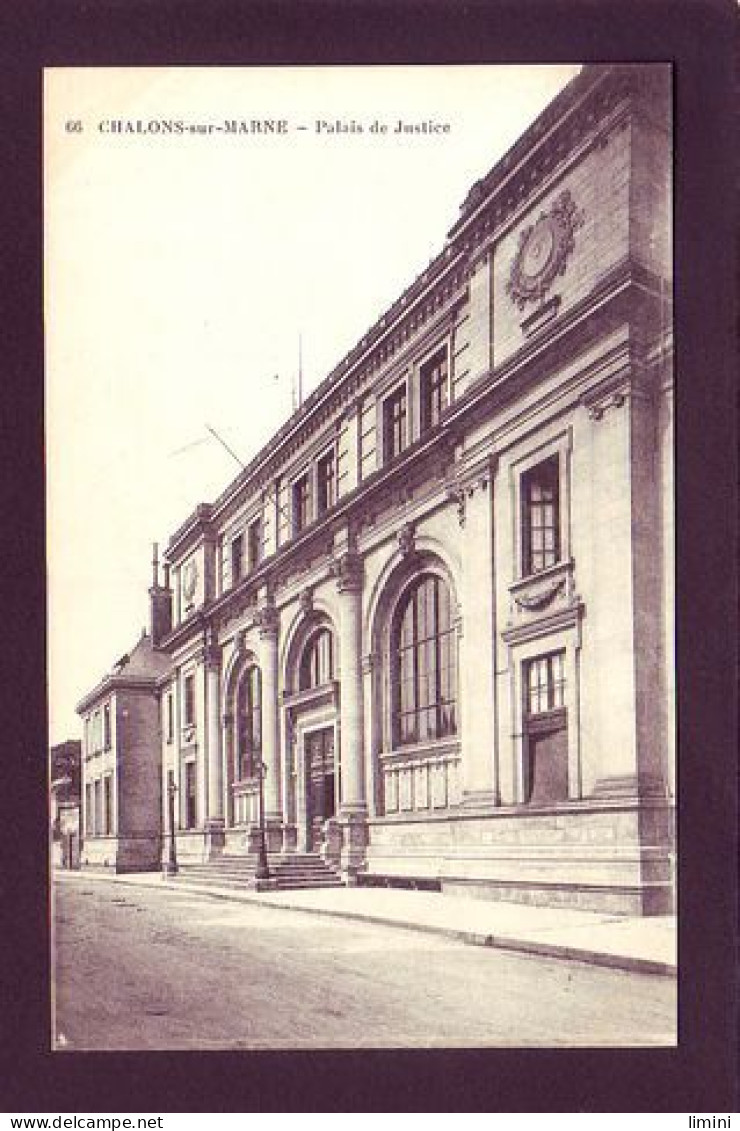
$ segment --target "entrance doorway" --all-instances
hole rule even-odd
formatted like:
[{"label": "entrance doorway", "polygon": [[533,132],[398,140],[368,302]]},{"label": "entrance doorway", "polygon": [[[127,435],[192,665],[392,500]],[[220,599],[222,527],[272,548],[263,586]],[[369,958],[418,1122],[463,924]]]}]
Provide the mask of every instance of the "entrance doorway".
[{"label": "entrance doorway", "polygon": [[334,746],[334,729],[330,727],[305,735],[305,747],[307,814],[307,835],[309,851],[316,851],[321,846],[323,825],[326,820],[336,815],[336,804]]}]

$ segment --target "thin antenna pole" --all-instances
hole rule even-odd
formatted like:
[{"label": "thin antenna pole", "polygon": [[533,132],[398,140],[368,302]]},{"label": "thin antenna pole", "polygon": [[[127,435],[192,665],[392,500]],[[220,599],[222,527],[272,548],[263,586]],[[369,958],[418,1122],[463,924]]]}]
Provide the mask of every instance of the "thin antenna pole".
[{"label": "thin antenna pole", "polygon": [[210,425],[206,424],[207,429],[221,444],[238,463],[243,468],[247,467],[240,458],[231,448],[226,442]]},{"label": "thin antenna pole", "polygon": [[303,392],[302,354],[302,334],[299,330],[298,345],[298,407],[302,406]]}]

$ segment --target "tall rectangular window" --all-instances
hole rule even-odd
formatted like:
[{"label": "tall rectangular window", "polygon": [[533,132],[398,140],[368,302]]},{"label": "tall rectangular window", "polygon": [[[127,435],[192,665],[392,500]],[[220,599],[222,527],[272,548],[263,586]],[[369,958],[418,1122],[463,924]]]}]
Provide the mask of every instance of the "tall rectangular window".
[{"label": "tall rectangular window", "polygon": [[318,460],[317,468],[318,490],[318,513],[321,515],[333,507],[336,501],[336,477],[335,454],[333,449]]},{"label": "tall rectangular window", "polygon": [[248,527],[248,567],[251,572],[258,566],[262,559],[263,547],[263,535],[262,522],[261,518],[255,518]]},{"label": "tall rectangular window", "polygon": [[185,806],[185,828],[190,829],[195,828],[197,823],[196,765],[195,762],[189,762],[185,764],[185,796],[184,800]]},{"label": "tall rectangular window", "polygon": [[187,727],[195,724],[195,693],[194,676],[191,674],[185,677],[184,682],[183,709],[183,725]]},{"label": "tall rectangular window", "polygon": [[96,835],[101,835],[103,831],[103,810],[102,783],[101,779],[97,779],[94,784],[94,789],[95,831]]},{"label": "tall rectangular window", "polygon": [[88,835],[92,835],[94,831],[94,818],[93,795],[93,790],[92,783],[87,783],[85,790],[85,830]]},{"label": "tall rectangular window", "polygon": [[292,501],[293,531],[294,535],[298,534],[308,525],[309,519],[310,487],[309,473],[306,473],[294,482],[292,492]]},{"label": "tall rectangular window", "polygon": [[243,570],[243,538],[240,533],[231,541],[231,563],[232,585],[236,584],[242,576]]},{"label": "tall rectangular window", "polygon": [[560,559],[560,518],[559,457],[554,455],[525,473],[522,478],[522,570],[524,575],[537,573],[557,563]]},{"label": "tall rectangular window", "polygon": [[449,388],[447,352],[444,348],[423,364],[420,371],[421,385],[421,409],[422,431],[426,431],[436,426],[449,402]]},{"label": "tall rectangular window", "polygon": [[103,835],[111,835],[113,832],[112,784],[112,776],[107,774],[103,780]]},{"label": "tall rectangular window", "polygon": [[166,698],[166,739],[168,743],[172,743],[174,736],[174,705],[172,693],[169,693]]},{"label": "tall rectangular window", "polygon": [[383,425],[384,461],[389,462],[404,450],[407,444],[407,407],[406,386],[402,385],[386,399],[383,405]]},{"label": "tall rectangular window", "polygon": [[105,705],[103,711],[103,745],[106,750],[110,748],[111,744],[111,712],[110,705]]}]

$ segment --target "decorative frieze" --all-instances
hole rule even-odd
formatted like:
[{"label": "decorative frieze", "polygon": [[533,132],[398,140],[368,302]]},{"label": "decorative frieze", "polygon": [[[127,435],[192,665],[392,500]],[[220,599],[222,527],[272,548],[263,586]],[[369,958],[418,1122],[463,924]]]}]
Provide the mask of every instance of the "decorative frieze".
[{"label": "decorative frieze", "polygon": [[569,560],[560,563],[539,574],[517,580],[510,587],[510,604],[507,631],[533,623],[564,611],[571,610],[581,603],[575,589],[575,576],[573,562]]},{"label": "decorative frieze", "polygon": [[514,601],[520,608],[530,611],[542,609],[552,603],[556,596],[565,591],[565,577],[550,581],[538,587],[534,586],[519,594],[514,594]]}]

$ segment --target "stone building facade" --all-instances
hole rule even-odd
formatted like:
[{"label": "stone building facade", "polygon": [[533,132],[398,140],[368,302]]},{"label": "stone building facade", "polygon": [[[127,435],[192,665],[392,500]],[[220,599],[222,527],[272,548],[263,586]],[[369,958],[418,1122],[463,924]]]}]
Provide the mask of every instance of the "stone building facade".
[{"label": "stone building facade", "polygon": [[131,652],[122,656],[96,687],[80,701],[76,709],[83,719],[81,815],[81,864],[86,867],[109,868],[117,872],[134,872],[158,869],[161,851],[160,793],[159,705],[156,679],[172,667],[167,655],[154,649],[150,634],[143,634]]},{"label": "stone building facade", "polygon": [[663,67],[589,66],[559,95],[498,164],[471,189],[441,251],[220,497],[197,508],[168,541],[164,579],[156,563],[152,589],[152,655],[160,658],[146,778],[165,828],[167,786],[177,787],[177,849],[181,861],[255,851],[261,762],[269,852],[321,852],[350,883],[414,882],[485,897],[650,914],[672,906],[674,754],[670,69]]}]

